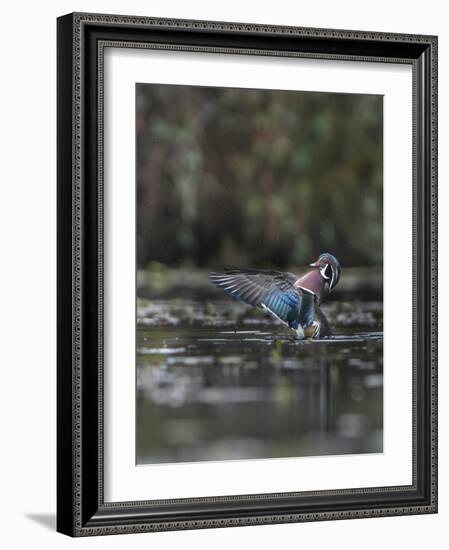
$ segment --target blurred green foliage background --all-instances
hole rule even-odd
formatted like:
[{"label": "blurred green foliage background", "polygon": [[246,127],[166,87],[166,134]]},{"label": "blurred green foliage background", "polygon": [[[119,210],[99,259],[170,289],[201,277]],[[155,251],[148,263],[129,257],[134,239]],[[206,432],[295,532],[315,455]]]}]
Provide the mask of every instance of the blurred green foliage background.
[{"label": "blurred green foliage background", "polygon": [[382,266],[382,230],[383,100],[382,96],[144,84],[136,85],[138,268],[144,268],[151,262],[194,268],[218,268],[225,264],[266,268],[303,266],[316,258],[320,252],[327,251],[337,256],[344,266]]}]

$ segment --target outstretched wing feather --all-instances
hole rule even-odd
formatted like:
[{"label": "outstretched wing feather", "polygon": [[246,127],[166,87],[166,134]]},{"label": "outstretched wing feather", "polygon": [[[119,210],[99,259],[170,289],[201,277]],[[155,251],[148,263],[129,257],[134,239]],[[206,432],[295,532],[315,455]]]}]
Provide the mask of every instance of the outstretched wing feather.
[{"label": "outstretched wing feather", "polygon": [[224,273],[211,273],[210,277],[213,284],[234,298],[249,304],[269,311],[276,317],[293,328],[297,328],[299,312],[301,308],[303,292],[293,287],[297,278],[294,274],[275,271],[248,269],[225,268]]}]

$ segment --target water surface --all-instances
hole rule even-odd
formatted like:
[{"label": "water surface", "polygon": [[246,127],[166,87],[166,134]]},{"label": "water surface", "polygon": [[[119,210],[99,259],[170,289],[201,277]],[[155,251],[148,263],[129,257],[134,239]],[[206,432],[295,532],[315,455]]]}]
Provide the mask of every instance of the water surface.
[{"label": "water surface", "polygon": [[381,304],[377,302],[360,302],[332,303],[324,309],[335,331],[333,338],[311,341],[299,341],[293,338],[293,333],[261,312],[229,300],[205,303],[188,300],[139,300],[137,316],[137,464],[302,456],[382,452],[383,341]]}]

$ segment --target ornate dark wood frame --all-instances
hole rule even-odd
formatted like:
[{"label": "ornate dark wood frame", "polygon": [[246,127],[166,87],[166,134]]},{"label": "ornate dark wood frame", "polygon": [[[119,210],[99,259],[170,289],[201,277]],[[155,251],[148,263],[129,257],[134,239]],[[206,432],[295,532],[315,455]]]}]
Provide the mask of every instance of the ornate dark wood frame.
[{"label": "ornate dark wood frame", "polygon": [[[77,13],[58,18],[58,441],[57,530],[72,536],[78,536],[290,522],[437,512],[437,208],[437,37],[430,36],[271,26]],[[246,495],[153,501],[105,503],[103,497],[103,362],[102,358],[103,290],[103,175],[102,168],[103,134],[103,51],[106,46],[214,52],[226,54],[242,54],[403,63],[411,64],[413,69],[413,328],[413,483],[409,486],[386,487],[293,493]]]}]

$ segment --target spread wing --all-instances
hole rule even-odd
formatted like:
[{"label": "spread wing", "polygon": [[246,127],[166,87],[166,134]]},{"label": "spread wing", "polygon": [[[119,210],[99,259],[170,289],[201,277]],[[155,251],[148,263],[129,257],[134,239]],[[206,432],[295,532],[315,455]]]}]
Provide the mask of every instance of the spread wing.
[{"label": "spread wing", "polygon": [[242,269],[228,267],[224,269],[224,273],[211,273],[210,277],[213,284],[235,299],[241,300],[253,306],[264,309],[292,328],[296,329],[304,316],[312,312],[315,298],[314,294],[293,286],[297,279],[294,274],[268,270]]}]

